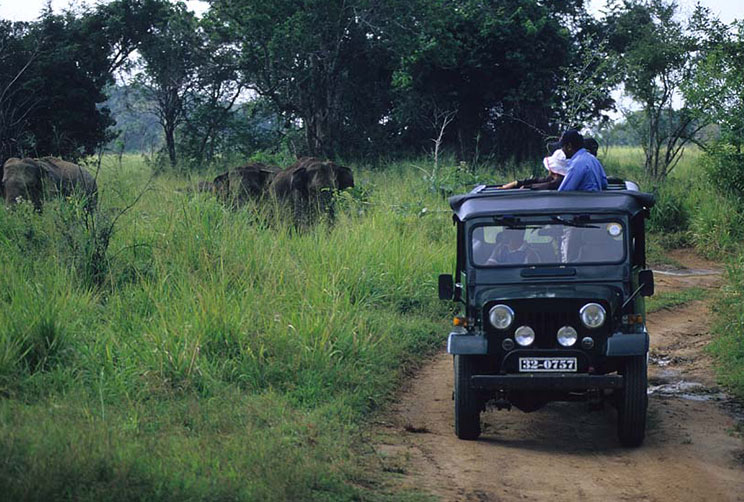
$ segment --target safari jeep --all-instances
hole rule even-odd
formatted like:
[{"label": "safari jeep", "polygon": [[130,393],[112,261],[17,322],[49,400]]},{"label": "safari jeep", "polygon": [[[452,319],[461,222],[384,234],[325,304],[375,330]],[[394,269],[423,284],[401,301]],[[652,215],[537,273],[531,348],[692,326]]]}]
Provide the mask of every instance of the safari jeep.
[{"label": "safari jeep", "polygon": [[576,192],[501,190],[494,186],[478,186],[470,193],[449,198],[457,228],[457,253],[455,275],[439,276],[439,298],[463,302],[465,314],[454,318],[455,327],[448,337],[447,351],[454,356],[454,388],[455,432],[459,439],[475,440],[481,434],[480,413],[489,404],[503,410],[514,406],[525,412],[535,411],[550,401],[588,401],[595,407],[609,399],[618,409],[618,438],[624,446],[639,446],[644,440],[647,405],[647,357],[650,339],[646,329],[644,296],[653,295],[653,274],[646,269],[644,223],[654,202],[652,195],[640,192],[634,183],[616,180],[603,192]]}]

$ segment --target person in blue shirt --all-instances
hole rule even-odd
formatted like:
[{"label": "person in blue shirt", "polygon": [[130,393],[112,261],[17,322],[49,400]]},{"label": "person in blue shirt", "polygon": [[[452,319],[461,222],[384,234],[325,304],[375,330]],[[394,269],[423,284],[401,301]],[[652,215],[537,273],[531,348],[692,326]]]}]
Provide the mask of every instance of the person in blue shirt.
[{"label": "person in blue shirt", "polygon": [[568,172],[558,189],[560,191],[600,191],[607,188],[607,178],[604,170],[598,159],[584,148],[584,138],[576,129],[569,129],[561,136],[560,145],[569,162]]}]

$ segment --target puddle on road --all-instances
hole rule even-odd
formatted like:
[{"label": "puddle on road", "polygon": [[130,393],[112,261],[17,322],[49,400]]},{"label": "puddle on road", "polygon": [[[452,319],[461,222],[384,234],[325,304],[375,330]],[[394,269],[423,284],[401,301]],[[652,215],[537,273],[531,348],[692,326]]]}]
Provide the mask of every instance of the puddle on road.
[{"label": "puddle on road", "polygon": [[714,388],[710,388],[700,383],[682,380],[677,382],[648,386],[648,395],[657,395],[665,397],[677,397],[683,399],[694,401],[724,401],[730,399],[727,395]]},{"label": "puddle on road", "polygon": [[654,274],[682,277],[705,276],[717,275],[721,275],[720,271],[705,269],[666,269],[668,270],[660,269],[653,269]]}]

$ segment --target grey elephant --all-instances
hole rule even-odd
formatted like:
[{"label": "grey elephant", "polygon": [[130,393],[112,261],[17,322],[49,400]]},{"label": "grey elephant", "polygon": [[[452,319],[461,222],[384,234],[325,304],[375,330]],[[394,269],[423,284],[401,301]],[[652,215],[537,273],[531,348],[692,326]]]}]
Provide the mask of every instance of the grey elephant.
[{"label": "grey elephant", "polygon": [[290,202],[297,221],[307,221],[320,214],[326,214],[333,219],[333,191],[354,187],[353,173],[349,168],[330,162],[311,157],[299,158],[295,164],[276,174],[270,186],[270,192],[277,200]]},{"label": "grey elephant", "polygon": [[86,197],[86,208],[91,210],[95,207],[97,200],[97,184],[95,178],[84,168],[75,164],[53,157],[46,157],[37,159],[27,158],[20,159],[15,157],[9,159],[4,163],[2,181],[5,202],[9,205],[13,204],[22,199],[32,202],[37,210],[41,210],[42,201],[45,197],[66,196],[78,193]]},{"label": "grey elephant", "polygon": [[229,170],[228,175],[228,192],[232,203],[238,205],[242,205],[248,200],[256,200],[261,198],[266,192],[275,175],[279,172],[279,168],[261,163],[251,163]]},{"label": "grey elephant", "polygon": [[239,206],[243,204],[248,200],[257,200],[266,194],[268,187],[280,168],[260,163],[251,163],[236,168],[232,168],[228,171],[218,175],[211,181],[201,181],[197,183],[195,191],[213,193],[223,202]]}]

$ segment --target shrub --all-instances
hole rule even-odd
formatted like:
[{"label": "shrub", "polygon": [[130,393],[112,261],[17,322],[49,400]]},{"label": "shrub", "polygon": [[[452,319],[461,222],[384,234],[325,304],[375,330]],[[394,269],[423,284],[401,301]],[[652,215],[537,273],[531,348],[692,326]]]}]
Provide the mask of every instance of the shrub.
[{"label": "shrub", "polygon": [[689,184],[678,182],[675,180],[667,180],[664,184],[654,188],[653,191],[656,197],[656,203],[652,211],[648,226],[649,231],[661,233],[678,232],[682,232],[688,230],[690,221],[690,209],[687,204],[690,188]]},{"label": "shrub", "polygon": [[740,307],[744,301],[744,254],[731,261],[727,269],[727,284],[722,290],[722,295],[718,296],[713,308],[716,321],[714,327],[714,332],[717,336],[707,348],[718,359],[717,374],[720,382],[730,388],[737,397],[744,398],[744,335],[744,313]]},{"label": "shrub", "polygon": [[741,212],[740,204],[730,197],[725,197],[708,187],[703,187],[689,193],[690,205],[696,209],[690,218],[690,229],[691,239],[696,248],[705,255],[711,257],[721,257],[739,248],[741,240],[744,239],[744,216]]},{"label": "shrub", "polygon": [[710,150],[704,158],[703,165],[704,170],[711,185],[724,194],[735,198],[740,202],[744,200],[744,152],[736,151],[731,145],[719,144]]}]

